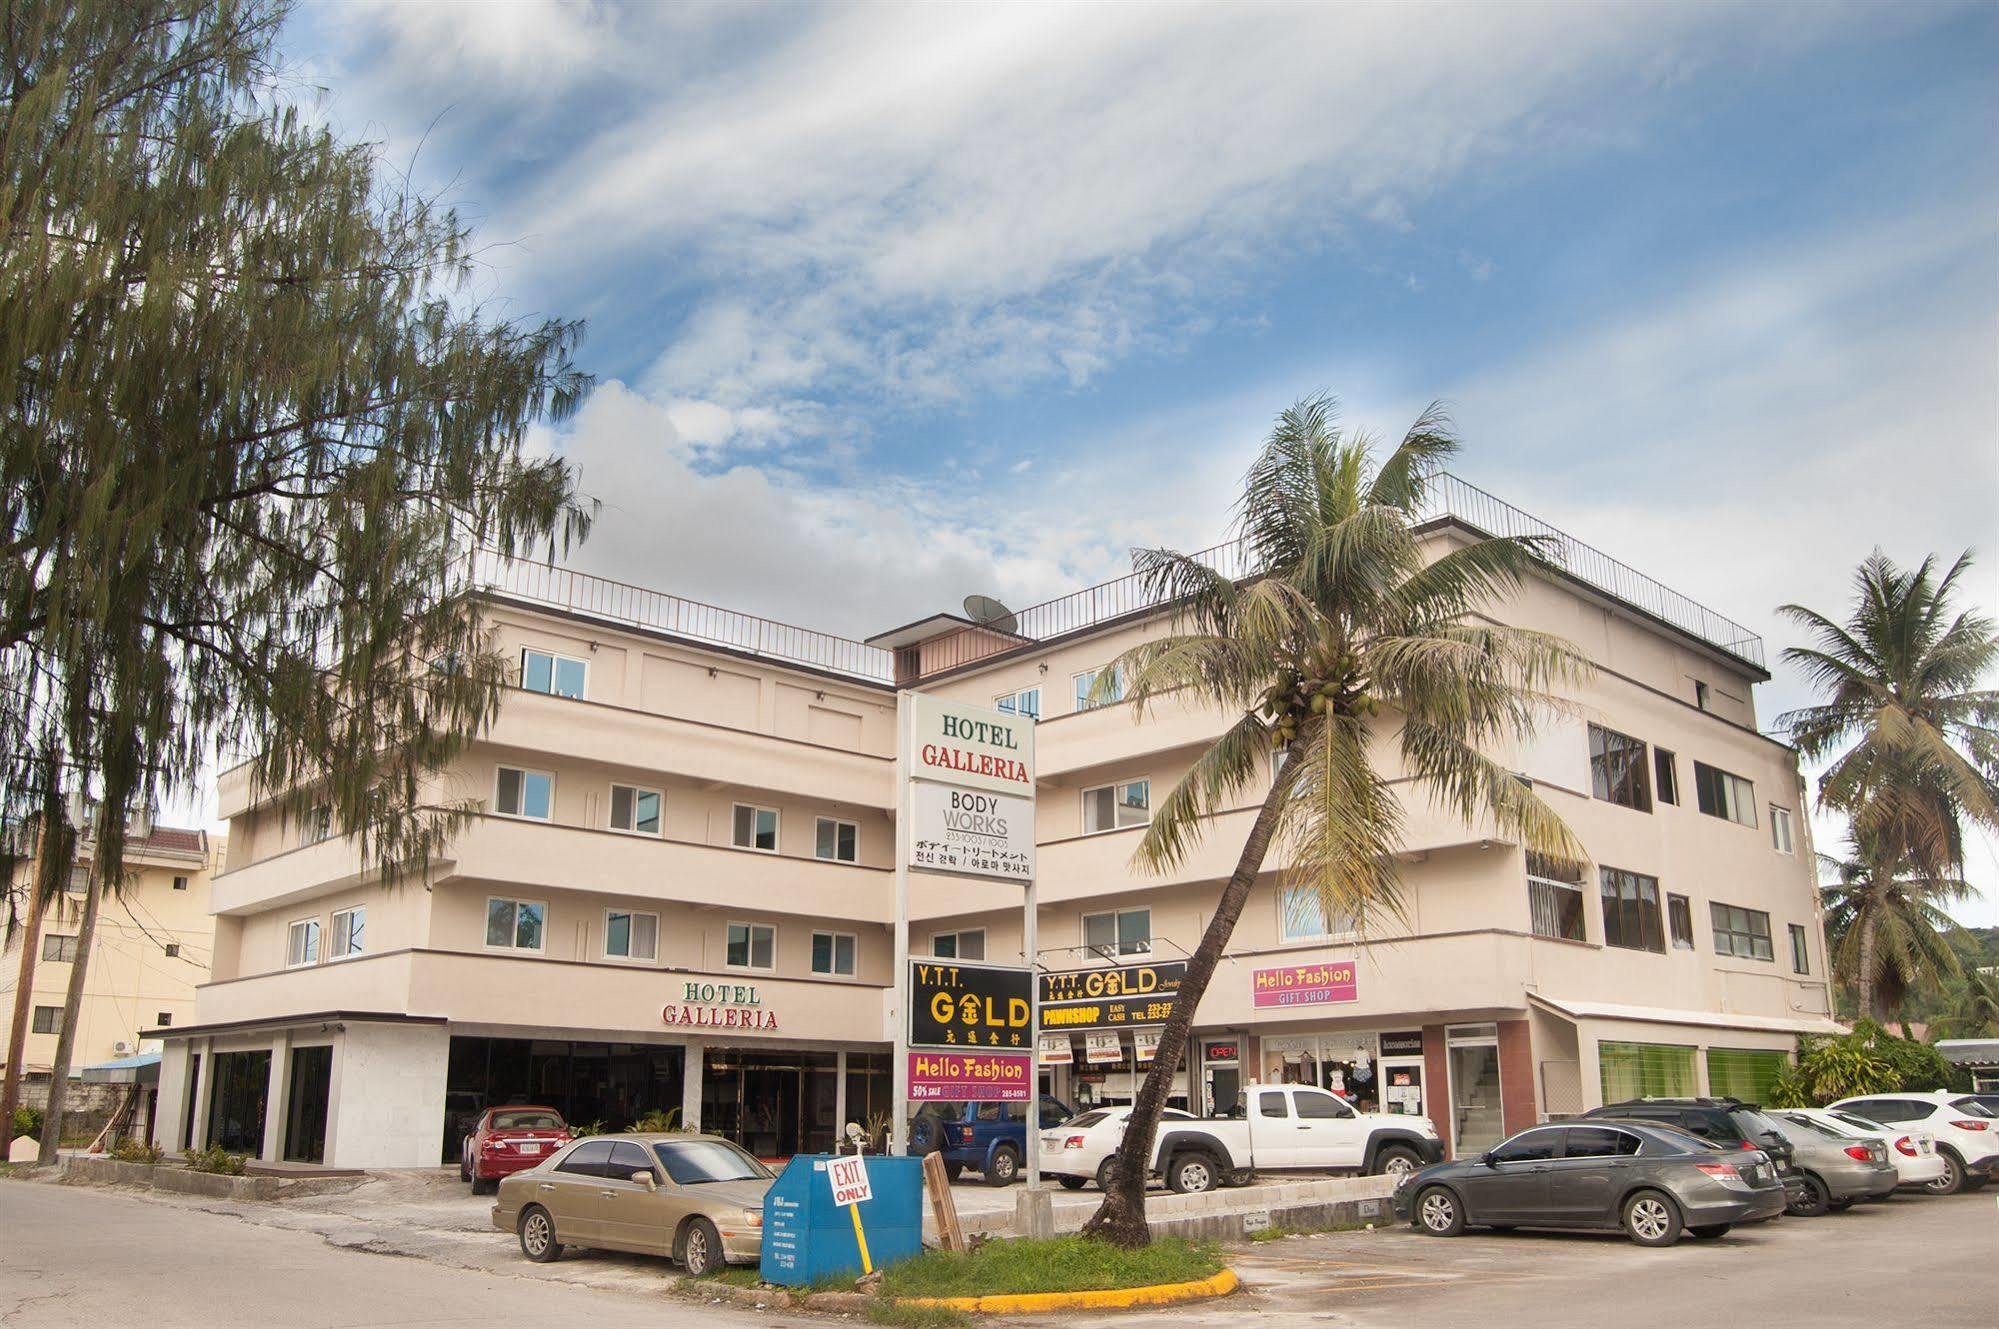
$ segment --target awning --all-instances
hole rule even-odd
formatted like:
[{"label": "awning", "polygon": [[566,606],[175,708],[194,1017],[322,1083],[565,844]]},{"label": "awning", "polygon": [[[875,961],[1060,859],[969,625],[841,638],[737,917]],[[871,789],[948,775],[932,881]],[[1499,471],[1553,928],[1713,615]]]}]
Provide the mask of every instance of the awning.
[{"label": "awning", "polygon": [[1966,1066],[1984,1066],[1999,1065],[1999,1040],[1983,1039],[1947,1039],[1936,1042],[1935,1047],[1944,1058],[1954,1064]]},{"label": "awning", "polygon": [[158,1082],[162,1057],[159,1052],[142,1054],[84,1066],[81,1073],[82,1080],[89,1083],[134,1084],[152,1085]]},{"label": "awning", "polygon": [[1573,1019],[1599,1019],[1792,1034],[1845,1035],[1851,1030],[1826,1016],[1776,1017],[1562,999],[1531,992],[1527,996],[1531,1002]]}]

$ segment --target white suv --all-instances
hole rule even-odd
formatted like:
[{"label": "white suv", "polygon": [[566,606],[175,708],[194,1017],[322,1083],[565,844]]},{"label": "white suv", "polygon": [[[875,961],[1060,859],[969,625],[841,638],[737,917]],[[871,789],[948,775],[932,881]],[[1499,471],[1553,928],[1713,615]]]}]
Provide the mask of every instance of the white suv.
[{"label": "white suv", "polygon": [[1981,1187],[1999,1168],[1999,1118],[1968,1095],[1942,1091],[1885,1093],[1848,1098],[1828,1105],[1828,1109],[1850,1113],[1892,1127],[1928,1130],[1935,1138],[1937,1151],[1947,1161],[1946,1175],[1924,1186],[1928,1193],[1944,1195]]}]

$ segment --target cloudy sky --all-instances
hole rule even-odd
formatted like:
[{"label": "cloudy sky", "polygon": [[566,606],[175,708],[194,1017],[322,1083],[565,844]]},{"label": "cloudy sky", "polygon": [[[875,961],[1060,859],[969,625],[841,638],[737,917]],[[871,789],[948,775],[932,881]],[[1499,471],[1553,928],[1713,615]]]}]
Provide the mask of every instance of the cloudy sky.
[{"label": "cloudy sky", "polygon": [[[1999,612],[1999,77],[1999,8],[1989,5],[1037,6],[450,4],[344,2],[305,5],[285,38],[298,91],[347,136],[374,139],[425,188],[446,191],[490,246],[479,292],[513,313],[584,317],[598,393],[556,438],[605,510],[581,566],[679,593],[859,636],[985,591],[1019,605],[1120,572],[1134,543],[1205,545],[1222,536],[1236,482],[1274,412],[1305,393],[1336,392],[1351,422],[1392,434],[1432,397],[1448,400],[1468,445],[1459,473],[1786,645],[1776,604],[1843,605],[1852,566],[1878,544],[1898,560],[1978,548],[1977,603]],[[1766,720],[1803,696],[1783,671],[1758,699]],[[1999,922],[1999,891],[1963,914]],[[1974,876],[1999,883],[1988,844]]]}]

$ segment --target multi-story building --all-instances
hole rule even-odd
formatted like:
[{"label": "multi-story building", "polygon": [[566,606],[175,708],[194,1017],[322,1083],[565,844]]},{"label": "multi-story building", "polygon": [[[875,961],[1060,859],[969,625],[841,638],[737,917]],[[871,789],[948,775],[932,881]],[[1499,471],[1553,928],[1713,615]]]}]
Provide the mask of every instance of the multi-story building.
[{"label": "multi-story building", "polygon": [[[991,622],[941,614],[858,643],[558,570],[495,564],[484,612],[521,674],[496,720],[436,793],[482,804],[428,886],[374,882],[352,843],[285,819],[235,771],[220,783],[231,859],[215,883],[216,964],[192,1027],[167,1030],[160,1133],[169,1146],[208,1140],[279,1156],[390,1166],[452,1159],[461,1117],[483,1103],[526,1099],[613,1124],[662,1107],[768,1155],[829,1147],[841,1124],[890,1112],[895,741],[899,692],[915,688],[1036,720],[1039,955],[1043,970],[1167,962],[1194,949],[1261,793],[1213,818],[1197,851],[1165,877],[1129,866],[1149,811],[1232,717],[1169,700],[1140,722],[1126,706],[1089,706],[1090,681],[1123,650],[1171,621],[1128,577]],[[1433,1119],[1461,1151],[1537,1120],[1636,1092],[1758,1091],[1803,1033],[1833,1029],[1796,756],[1758,731],[1752,689],[1767,677],[1755,635],[1463,483],[1448,481],[1424,530],[1438,548],[1480,532],[1548,534],[1556,564],[1492,614],[1575,642],[1596,666],[1569,717],[1502,759],[1553,804],[1588,850],[1588,863],[1541,863],[1492,828],[1459,824],[1405,779],[1404,912],[1360,930],[1281,888],[1281,861],[1268,864],[1203,1005],[1175,1098],[1210,1109],[1253,1081],[1306,1080]],[[911,892],[912,950],[919,955],[1023,962],[1017,889],[918,875]],[[1044,1071],[1044,1084],[1072,1102],[1114,1102],[1133,1093],[1142,1048],[1122,1032],[1115,1064],[1080,1056]],[[1326,1000],[1311,1005],[1266,998],[1300,981]],[[1351,969],[1351,981],[1316,986],[1327,969]]]},{"label": "multi-story building", "polygon": [[[210,878],[222,847],[203,830],[143,825],[127,836],[125,882],[101,903],[86,973],[71,1068],[157,1051],[160,1032],[188,1023],[195,1009],[197,986],[208,977],[214,925],[209,900]],[[22,1064],[26,1102],[44,1102],[76,951],[84,889],[95,841],[85,836],[72,877],[72,888],[45,911],[37,940]],[[0,955],[0,1012],[11,1014],[20,979],[28,893],[35,860],[25,858],[13,883],[16,912]],[[10,1043],[0,1043],[1,1059]]]}]

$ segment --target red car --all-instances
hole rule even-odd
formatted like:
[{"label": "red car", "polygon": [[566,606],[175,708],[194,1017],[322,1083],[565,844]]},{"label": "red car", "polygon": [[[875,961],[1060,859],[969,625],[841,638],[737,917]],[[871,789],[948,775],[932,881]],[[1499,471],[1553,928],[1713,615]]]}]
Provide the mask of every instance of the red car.
[{"label": "red car", "polygon": [[500,1178],[531,1167],[573,1138],[561,1114],[551,1107],[516,1105],[491,1108],[483,1113],[465,1138],[461,1149],[460,1178],[471,1183],[475,1195],[496,1188]]}]

